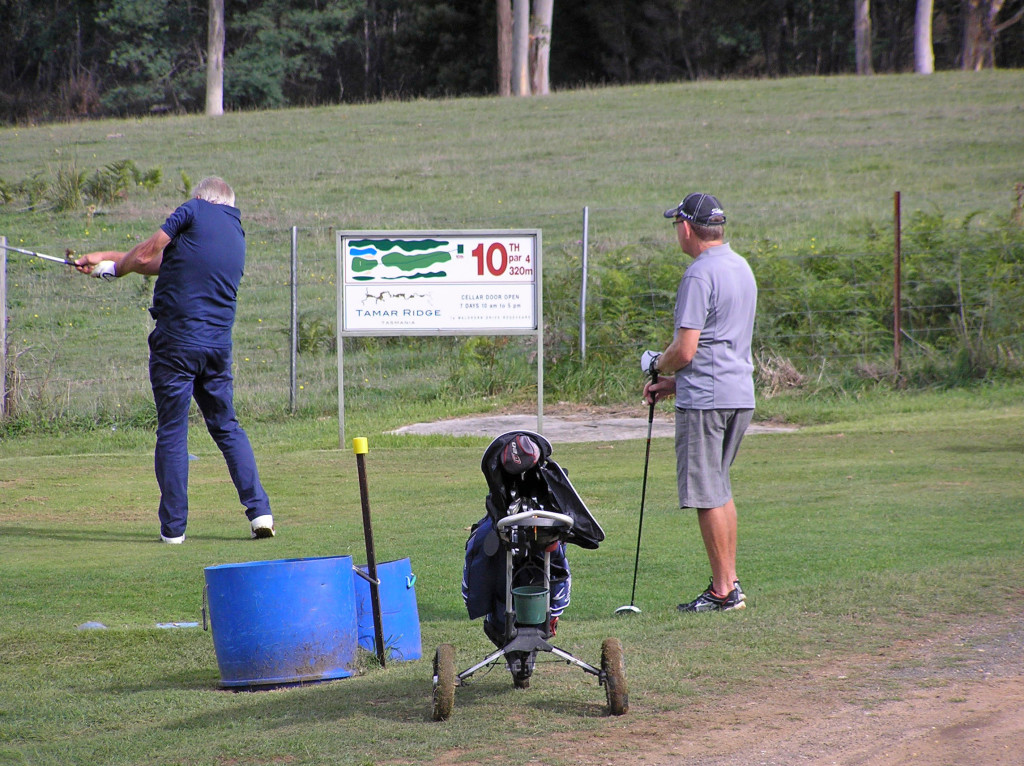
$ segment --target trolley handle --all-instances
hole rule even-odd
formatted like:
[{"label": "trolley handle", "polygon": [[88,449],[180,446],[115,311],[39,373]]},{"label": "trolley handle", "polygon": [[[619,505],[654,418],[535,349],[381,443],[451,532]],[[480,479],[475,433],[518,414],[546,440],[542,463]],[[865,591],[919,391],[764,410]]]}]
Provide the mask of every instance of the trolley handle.
[{"label": "trolley handle", "polygon": [[531,510],[504,517],[497,522],[497,529],[503,529],[510,526],[545,527],[564,527],[570,530],[574,525],[574,519],[567,515],[550,511],[540,510]]}]

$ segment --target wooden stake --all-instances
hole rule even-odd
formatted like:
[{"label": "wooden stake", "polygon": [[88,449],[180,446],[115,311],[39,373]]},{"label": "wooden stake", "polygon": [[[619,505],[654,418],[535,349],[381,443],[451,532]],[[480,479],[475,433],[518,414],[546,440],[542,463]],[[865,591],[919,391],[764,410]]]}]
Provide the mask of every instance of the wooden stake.
[{"label": "wooden stake", "polygon": [[376,655],[381,666],[385,666],[386,662],[378,577],[369,503],[365,461],[365,456],[368,451],[367,438],[353,438],[353,446],[357,461],[357,465],[365,543],[375,638]]}]

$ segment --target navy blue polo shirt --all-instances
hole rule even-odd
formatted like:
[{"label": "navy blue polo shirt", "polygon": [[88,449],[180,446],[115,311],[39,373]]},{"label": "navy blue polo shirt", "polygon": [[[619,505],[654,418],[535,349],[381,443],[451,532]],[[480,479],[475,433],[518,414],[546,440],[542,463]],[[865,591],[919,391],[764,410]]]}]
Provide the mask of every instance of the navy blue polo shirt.
[{"label": "navy blue polo shirt", "polygon": [[191,199],[176,209],[160,228],[172,239],[165,250],[154,292],[151,312],[157,322],[157,329],[164,335],[187,344],[211,347],[230,347],[232,328],[235,316],[237,290],[243,274],[246,248],[239,210],[232,206],[211,203],[201,199]]}]

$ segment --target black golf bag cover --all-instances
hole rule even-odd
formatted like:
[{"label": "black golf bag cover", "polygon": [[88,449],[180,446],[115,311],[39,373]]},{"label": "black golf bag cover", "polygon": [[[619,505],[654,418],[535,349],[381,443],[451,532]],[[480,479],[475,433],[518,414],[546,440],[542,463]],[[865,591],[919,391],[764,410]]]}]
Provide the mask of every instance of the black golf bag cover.
[{"label": "black golf bag cover", "polygon": [[[481,467],[490,491],[486,499],[486,512],[495,522],[508,515],[510,507],[517,497],[530,499],[532,508],[557,512],[572,517],[575,526],[564,535],[564,542],[588,549],[596,549],[606,536],[569,480],[564,470],[550,458],[552,448],[550,442],[541,435],[527,431],[512,431],[497,437],[484,452]],[[541,455],[533,467],[518,475],[508,473],[503,467],[502,458],[506,446],[521,436],[526,436],[540,447]]]},{"label": "black golf bag cover", "polygon": [[[496,626],[503,629],[506,590],[505,575],[505,556],[495,528],[496,522],[513,512],[510,508],[517,500],[522,500],[525,508],[551,511],[570,516],[574,522],[573,528],[562,533],[559,541],[551,546],[551,612],[553,617],[559,616],[570,601],[571,576],[564,545],[571,543],[587,549],[596,549],[606,535],[591,514],[560,466],[550,459],[551,445],[542,435],[526,431],[515,431],[498,436],[484,452],[481,465],[490,491],[485,502],[487,515],[475,525],[467,542],[462,588],[462,594],[471,619],[488,615]],[[531,442],[539,448],[540,456],[531,456],[529,469],[520,472],[517,464],[510,473],[508,458],[510,450],[522,446],[528,454],[533,452],[527,442]],[[543,564],[542,551],[530,565],[535,573]],[[512,585],[528,584],[524,581]]]}]

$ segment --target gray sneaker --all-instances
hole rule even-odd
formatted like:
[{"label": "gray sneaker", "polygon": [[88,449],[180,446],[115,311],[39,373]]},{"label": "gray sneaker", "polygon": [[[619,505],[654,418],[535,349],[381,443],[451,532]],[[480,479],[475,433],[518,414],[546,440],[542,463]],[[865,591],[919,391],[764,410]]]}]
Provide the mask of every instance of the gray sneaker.
[{"label": "gray sneaker", "polygon": [[736,587],[724,597],[719,596],[712,591],[711,586],[690,603],[677,605],[677,611],[685,612],[726,611],[744,609],[746,606],[743,593],[736,581]]},{"label": "gray sneaker", "polygon": [[745,602],[747,598],[741,587],[739,580],[738,579],[733,582],[734,588],[737,593],[740,600]]}]

